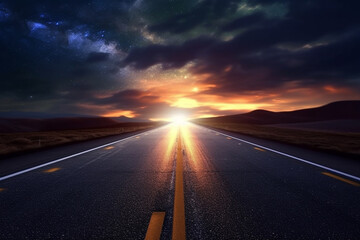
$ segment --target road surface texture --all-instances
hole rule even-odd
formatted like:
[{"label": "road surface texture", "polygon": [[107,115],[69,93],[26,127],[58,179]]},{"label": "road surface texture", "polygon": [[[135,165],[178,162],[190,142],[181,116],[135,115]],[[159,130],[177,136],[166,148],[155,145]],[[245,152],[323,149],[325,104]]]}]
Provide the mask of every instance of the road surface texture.
[{"label": "road surface texture", "polygon": [[46,150],[0,161],[0,239],[158,239],[215,239],[360,239],[360,170],[358,161],[277,143],[225,132],[218,132],[189,123],[167,125],[157,129],[131,136],[103,139]]}]

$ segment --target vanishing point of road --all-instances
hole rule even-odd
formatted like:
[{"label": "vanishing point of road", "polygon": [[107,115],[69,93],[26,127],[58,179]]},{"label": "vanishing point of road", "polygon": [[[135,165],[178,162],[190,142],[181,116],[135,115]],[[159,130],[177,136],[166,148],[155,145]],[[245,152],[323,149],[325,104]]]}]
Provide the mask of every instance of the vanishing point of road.
[{"label": "vanishing point of road", "polygon": [[0,239],[189,239],[360,239],[360,162],[350,159],[232,133],[215,131],[189,123],[167,125],[156,129],[131,135],[106,138],[49,149],[20,156],[0,160]]}]

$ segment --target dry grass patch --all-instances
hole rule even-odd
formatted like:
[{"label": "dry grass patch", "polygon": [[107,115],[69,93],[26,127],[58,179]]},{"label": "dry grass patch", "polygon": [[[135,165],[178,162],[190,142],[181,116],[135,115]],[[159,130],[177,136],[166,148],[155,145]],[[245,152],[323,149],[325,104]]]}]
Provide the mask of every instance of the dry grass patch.
[{"label": "dry grass patch", "polygon": [[11,133],[0,133],[0,155],[4,155],[31,150],[54,146],[68,143],[81,141],[115,135],[142,130],[153,128],[159,126],[159,123],[140,123],[135,126],[131,126],[111,128],[91,129],[71,130],[40,132]]},{"label": "dry grass patch", "polygon": [[305,130],[292,129],[272,127],[263,125],[255,125],[235,123],[222,123],[202,121],[196,121],[195,123],[205,126],[236,132],[260,138],[278,141],[311,148],[345,154],[356,155],[360,156],[360,133],[341,133]]}]

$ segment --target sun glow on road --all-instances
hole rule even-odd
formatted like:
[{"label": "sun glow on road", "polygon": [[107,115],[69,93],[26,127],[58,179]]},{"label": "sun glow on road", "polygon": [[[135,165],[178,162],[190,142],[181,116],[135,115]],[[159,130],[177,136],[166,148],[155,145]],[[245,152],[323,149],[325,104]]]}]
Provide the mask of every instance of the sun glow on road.
[{"label": "sun glow on road", "polygon": [[196,176],[199,182],[203,182],[206,178],[204,175],[202,170],[207,169],[205,170],[210,170],[210,165],[208,160],[207,151],[199,139],[197,134],[199,129],[197,129],[192,123],[186,122],[188,123],[183,124],[179,127],[181,134],[183,145],[185,151],[186,159],[189,168],[192,171],[196,172]]}]

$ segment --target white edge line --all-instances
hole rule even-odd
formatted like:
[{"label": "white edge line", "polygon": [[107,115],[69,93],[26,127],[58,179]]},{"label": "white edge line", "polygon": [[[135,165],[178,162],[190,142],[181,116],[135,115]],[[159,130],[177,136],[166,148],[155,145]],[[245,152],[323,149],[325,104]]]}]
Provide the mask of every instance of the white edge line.
[{"label": "white edge line", "polygon": [[298,157],[285,153],[266,147],[258,144],[247,141],[236,137],[219,132],[213,129],[202,126],[196,125],[198,126],[206,129],[211,130],[220,134],[224,136],[230,137],[237,140],[248,144],[251,145],[262,148],[275,153],[294,159],[311,165],[330,171],[338,174],[355,180],[360,181],[360,177],[357,177],[331,168],[315,163],[312,162]]},{"label": "white edge line", "polygon": [[74,154],[58,159],[33,167],[20,171],[1,177],[0,176],[0,181],[3,181],[10,178],[29,172],[43,167],[69,159],[77,156],[82,155],[86,153],[91,152],[104,147],[118,143],[143,134],[145,133],[149,133],[153,131],[157,130],[163,126],[160,127],[152,130],[147,131],[131,136],[112,142],[106,144],[90,149]]}]

